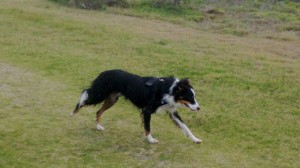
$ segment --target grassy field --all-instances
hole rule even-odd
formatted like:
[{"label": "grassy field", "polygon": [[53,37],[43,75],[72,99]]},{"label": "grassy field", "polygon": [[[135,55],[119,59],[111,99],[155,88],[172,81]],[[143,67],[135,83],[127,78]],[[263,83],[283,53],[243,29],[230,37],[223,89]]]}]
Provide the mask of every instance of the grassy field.
[{"label": "grassy field", "polygon": [[[195,28],[196,25],[174,24],[159,20],[112,14],[107,12],[89,11],[65,7],[46,0],[1,0],[0,5],[0,120],[0,167],[173,167],[295,167],[300,167],[300,145],[300,46],[299,37],[281,41],[276,38],[267,38],[263,35],[240,37],[233,35],[216,33]],[[114,68],[121,68],[142,75],[165,76],[174,75],[180,78],[190,77],[202,106],[201,112],[193,113],[183,109],[179,111],[183,119],[197,137],[202,139],[203,143],[198,145],[191,142],[175,127],[166,114],[154,115],[152,121],[152,135],[161,142],[152,146],[145,140],[138,110],[123,99],[103,115],[103,124],[106,130],[101,132],[95,130],[95,112],[99,107],[84,108],[78,115],[71,119],[68,115],[76,105],[81,90],[89,85],[91,80],[102,71]]]}]

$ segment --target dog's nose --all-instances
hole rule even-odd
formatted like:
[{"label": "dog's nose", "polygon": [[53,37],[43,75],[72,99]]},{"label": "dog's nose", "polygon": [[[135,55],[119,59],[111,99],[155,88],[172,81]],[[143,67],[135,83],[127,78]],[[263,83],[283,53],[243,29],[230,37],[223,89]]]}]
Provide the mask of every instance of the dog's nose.
[{"label": "dog's nose", "polygon": [[197,110],[200,110],[200,107],[198,105]]}]

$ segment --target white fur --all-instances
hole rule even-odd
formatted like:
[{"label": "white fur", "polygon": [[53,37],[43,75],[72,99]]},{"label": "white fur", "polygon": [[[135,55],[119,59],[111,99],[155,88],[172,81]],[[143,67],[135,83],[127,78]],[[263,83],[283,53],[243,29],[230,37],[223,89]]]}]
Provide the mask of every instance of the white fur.
[{"label": "white fur", "polygon": [[175,102],[174,98],[175,97],[168,94],[165,94],[162,100],[168,103],[164,105],[159,107],[156,111],[156,113],[159,113],[163,111],[174,111],[177,109],[175,108],[185,107],[182,104],[178,103]]},{"label": "white fur", "polygon": [[174,96],[171,96],[172,93],[174,88],[179,81],[180,80],[176,79],[175,80],[171,86],[169,90],[169,94],[165,94],[162,99],[162,101],[166,102],[167,104],[161,106],[157,109],[155,113],[159,113],[163,111],[173,111],[177,108],[175,106],[176,102],[174,100]]},{"label": "white fur", "polygon": [[190,109],[194,111],[195,111],[199,108],[201,107],[199,105],[195,98],[196,96],[195,92],[192,88],[191,91],[193,93],[194,97],[195,104],[187,104]]},{"label": "white fur", "polygon": [[195,95],[196,97],[195,92],[192,88],[191,90],[193,94],[195,98]]},{"label": "white fur", "polygon": [[162,100],[168,103],[166,104],[169,106],[175,106],[176,103],[174,99],[174,96],[172,96],[169,94],[165,94]]},{"label": "white fur", "polygon": [[174,97],[175,96],[171,96],[172,93],[174,88],[179,81],[176,77],[175,80],[171,86],[169,90],[169,94],[166,94],[164,95],[162,100],[166,102],[167,102],[167,104],[160,107],[159,108],[157,111],[165,110],[170,111],[175,111],[173,110],[179,107],[181,107],[181,104],[175,102]]},{"label": "white fur", "polygon": [[[197,143],[201,143],[202,141],[194,136],[187,126],[177,118],[174,116],[174,112],[175,112],[177,108],[182,107],[184,106],[180,103],[175,102],[174,97],[175,96],[171,96],[172,93],[174,88],[179,81],[180,80],[176,79],[175,80],[171,87],[170,86],[169,94],[166,94],[164,95],[162,100],[168,103],[164,105],[159,107],[156,112],[164,111],[168,111],[173,119],[181,129],[184,134],[188,137],[194,142]],[[195,98],[195,92],[192,88],[191,90],[193,94],[195,103],[193,104],[188,104],[188,106],[191,110],[195,111],[196,110],[200,107]],[[147,135],[147,138],[150,143],[157,143],[158,141],[151,136],[151,134]]]},{"label": "white fur", "polygon": [[85,91],[81,94],[79,102],[79,106],[85,105],[84,104],[87,99],[88,99],[88,95],[87,91]]},{"label": "white fur", "polygon": [[195,137],[185,124],[183,123],[177,118],[172,114],[172,117],[174,120],[179,126],[184,134],[188,137],[194,142],[196,143],[200,143],[203,141]]},{"label": "white fur", "polygon": [[155,113],[163,113],[164,111],[168,111],[170,107],[168,104],[164,104],[166,105],[161,106],[157,109]]},{"label": "white fur", "polygon": [[146,137],[150,143],[154,144],[155,143],[159,143],[159,141],[153,138],[151,134],[149,133]]},{"label": "white fur", "polygon": [[198,110],[199,106],[197,102],[194,104],[187,104],[189,108],[193,111],[194,111]]},{"label": "white fur", "polygon": [[171,94],[174,88],[179,81],[179,79],[175,78],[175,80],[169,90],[169,94]]},{"label": "white fur", "polygon": [[106,129],[98,123],[96,125],[96,129],[100,131],[104,131]]}]

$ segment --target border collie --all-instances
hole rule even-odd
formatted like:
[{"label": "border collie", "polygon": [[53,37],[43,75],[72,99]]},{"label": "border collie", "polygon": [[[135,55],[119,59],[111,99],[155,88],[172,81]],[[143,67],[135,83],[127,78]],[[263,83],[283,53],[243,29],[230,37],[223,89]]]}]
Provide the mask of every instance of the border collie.
[{"label": "border collie", "polygon": [[96,105],[104,102],[102,106],[96,115],[96,126],[97,130],[104,130],[100,120],[102,114],[116,103],[119,97],[122,96],[131,101],[135,106],[141,110],[141,114],[143,121],[146,137],[150,143],[158,143],[159,141],[153,138],[150,132],[150,126],[151,114],[155,113],[158,111],[163,110],[167,111],[170,117],[177,126],[181,128],[184,134],[196,143],[200,143],[203,141],[197,138],[196,138],[184,123],[176,110],[177,108],[187,106],[191,111],[195,111],[201,109],[195,98],[195,93],[189,79],[185,79],[179,80],[173,77],[165,77],[161,78],[149,77],[143,77],[120,70],[110,70],[102,72],[92,83],[91,87],[82,91],[79,101],[74,111],[70,115],[71,117],[77,113],[82,107],[89,105]]}]

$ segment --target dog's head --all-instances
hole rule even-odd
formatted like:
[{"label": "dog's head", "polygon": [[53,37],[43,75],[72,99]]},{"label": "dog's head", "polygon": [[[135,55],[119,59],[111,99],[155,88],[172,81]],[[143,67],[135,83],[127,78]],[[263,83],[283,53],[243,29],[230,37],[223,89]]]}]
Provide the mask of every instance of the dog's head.
[{"label": "dog's head", "polygon": [[193,111],[200,110],[200,106],[196,100],[195,97],[196,97],[195,92],[193,89],[191,82],[189,79],[183,79],[179,81],[178,81],[174,87],[172,93],[174,97],[174,100],[176,103],[177,104],[183,105],[187,107],[191,110]]}]

